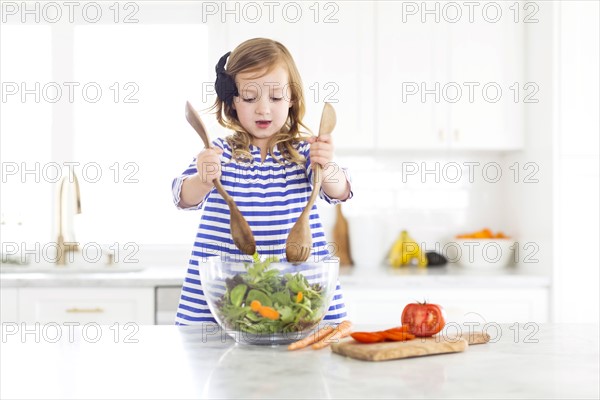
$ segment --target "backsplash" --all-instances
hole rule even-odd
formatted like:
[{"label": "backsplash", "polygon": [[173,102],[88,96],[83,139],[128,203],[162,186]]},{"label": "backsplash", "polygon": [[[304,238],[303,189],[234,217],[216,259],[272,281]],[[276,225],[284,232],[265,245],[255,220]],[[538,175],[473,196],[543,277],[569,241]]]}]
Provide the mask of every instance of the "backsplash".
[{"label": "backsplash", "polygon": [[[353,183],[354,198],[341,206],[349,224],[351,251],[356,265],[383,263],[388,250],[401,231],[405,228],[418,243],[425,243],[427,250],[439,250],[457,234],[487,227],[494,231],[502,231],[511,237],[517,234],[515,221],[506,218],[508,211],[505,206],[511,193],[510,186],[514,181],[516,166],[508,165],[503,155],[498,153],[450,155],[428,152],[401,153],[361,156],[339,156],[338,160],[340,164],[349,168]],[[329,241],[335,219],[334,208],[320,201],[319,205]]]}]

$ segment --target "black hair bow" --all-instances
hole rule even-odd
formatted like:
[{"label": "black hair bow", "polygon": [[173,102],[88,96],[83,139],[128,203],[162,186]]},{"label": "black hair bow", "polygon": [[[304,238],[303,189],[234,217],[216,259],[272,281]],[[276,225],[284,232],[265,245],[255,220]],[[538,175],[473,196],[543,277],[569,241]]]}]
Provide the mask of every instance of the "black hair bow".
[{"label": "black hair bow", "polygon": [[231,52],[229,52],[220,58],[220,59],[215,68],[217,76],[215,84],[215,89],[218,97],[231,107],[233,100],[233,96],[238,96],[238,91],[235,82],[231,76],[225,71],[225,66],[227,59]]}]

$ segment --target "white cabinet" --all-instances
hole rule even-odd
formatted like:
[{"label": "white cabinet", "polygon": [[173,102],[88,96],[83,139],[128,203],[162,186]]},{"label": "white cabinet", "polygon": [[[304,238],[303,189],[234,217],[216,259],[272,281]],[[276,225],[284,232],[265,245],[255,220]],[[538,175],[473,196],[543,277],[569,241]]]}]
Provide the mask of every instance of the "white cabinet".
[{"label": "white cabinet", "polygon": [[437,23],[430,17],[424,22],[416,15],[401,22],[404,2],[378,2],[375,10],[377,39],[375,44],[376,62],[375,86],[376,112],[376,147],[380,149],[433,149],[512,150],[521,148],[523,143],[523,101],[534,101],[535,84],[523,83],[524,69],[523,43],[524,39],[523,24],[514,23],[511,15],[506,13],[496,24],[479,17],[471,24],[463,18],[460,22],[450,23],[444,20]]},{"label": "white cabinet", "polygon": [[[321,11],[320,23],[302,24],[299,28],[298,33],[289,38],[290,49],[296,58],[306,89],[305,95],[307,108],[306,123],[317,134],[324,102],[330,102],[336,108],[337,122],[333,135],[336,149],[372,149],[375,145],[374,115],[375,108],[373,80],[375,60],[374,55],[375,32],[374,23],[374,2],[340,2],[338,11],[333,15],[333,8]],[[325,22],[325,15],[331,15],[331,22]]]},{"label": "white cabinet", "polygon": [[237,23],[217,28],[223,30],[222,48],[231,50],[245,40],[255,37],[267,37],[281,42],[290,52],[299,70],[303,82],[306,110],[306,114],[303,122],[317,135],[324,101],[332,103],[337,113],[337,124],[333,134],[336,148],[341,149],[365,149],[374,147],[374,110],[376,105],[373,100],[374,44],[374,4],[370,2],[345,2],[341,3],[329,2],[301,2],[296,4],[301,10],[301,18],[296,22],[286,20],[276,13],[273,23],[253,23],[243,18]]},{"label": "white cabinet", "polygon": [[62,323],[67,322],[108,324],[134,322],[138,324],[154,324],[154,288],[61,288],[54,287],[50,288],[18,288],[19,321],[27,323]]},{"label": "white cabinet", "polygon": [[548,322],[549,316],[549,294],[547,288],[536,288],[460,289],[430,288],[424,287],[417,289],[360,289],[346,286],[344,290],[344,297],[350,319],[365,324],[392,325],[396,323],[400,324],[400,320],[403,308],[407,304],[425,300],[443,306],[447,314],[447,322],[463,323],[467,322],[490,323],[524,323],[528,322],[543,323]]},{"label": "white cabinet", "polygon": [[481,19],[471,24],[457,24],[448,27],[449,67],[449,75],[446,81],[449,89],[442,93],[442,102],[448,106],[449,118],[447,139],[452,147],[464,149],[486,149],[509,150],[522,148],[523,142],[523,101],[533,101],[536,84],[523,82],[524,70],[523,42],[524,38],[523,24],[515,24],[511,18],[506,17],[496,23],[490,23]]},{"label": "white cabinet", "polygon": [[0,323],[11,322],[18,322],[18,289],[4,287],[0,289]]},{"label": "white cabinet", "polygon": [[445,144],[443,129],[445,125],[445,109],[439,106],[430,94],[422,98],[424,91],[431,88],[442,79],[443,67],[447,57],[440,44],[444,39],[440,32],[439,24],[425,24],[412,19],[404,23],[398,21],[402,12],[402,2],[376,2],[376,40],[375,44],[376,70],[373,81],[376,88],[376,115],[374,121],[377,147],[381,149],[428,149],[443,148]]},{"label": "white cabinet", "polygon": [[[337,149],[427,149],[512,150],[522,148],[524,100],[535,100],[536,86],[524,82],[523,23],[514,23],[514,3],[501,5],[503,16],[497,23],[485,19],[479,14],[471,24],[466,14],[456,24],[443,20],[436,22],[429,16],[424,23],[418,14],[405,18],[405,2],[301,3],[301,18],[294,22],[278,16],[270,23],[261,23],[242,17],[239,23],[216,26],[218,33],[215,48],[231,50],[243,41],[253,37],[268,37],[280,41],[289,49],[296,62],[303,80],[307,112],[304,121],[309,128],[317,130],[323,102],[332,102],[339,116],[335,132]],[[434,7],[415,3],[419,7]]]}]

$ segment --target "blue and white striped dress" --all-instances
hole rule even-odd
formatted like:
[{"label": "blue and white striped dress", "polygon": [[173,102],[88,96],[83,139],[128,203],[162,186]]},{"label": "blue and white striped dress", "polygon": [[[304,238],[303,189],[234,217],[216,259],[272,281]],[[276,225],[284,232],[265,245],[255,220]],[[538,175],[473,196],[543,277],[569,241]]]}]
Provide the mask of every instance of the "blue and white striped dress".
[{"label": "blue and white striped dress", "polygon": [[[256,240],[258,254],[262,256],[275,256],[285,261],[285,245],[289,232],[305,206],[312,190],[312,170],[309,157],[309,143],[299,142],[294,146],[307,161],[304,166],[288,162],[280,164],[269,154],[262,163],[259,147],[251,145],[249,150],[254,158],[254,163],[239,163],[232,160],[232,151],[225,139],[217,139],[212,144],[224,150],[221,159],[222,168],[221,183],[234,200],[251,227]],[[230,232],[228,205],[214,187],[199,204],[185,210],[203,210],[182,290],[175,322],[179,325],[193,325],[216,321],[210,311],[205,298],[199,272],[202,258],[214,256],[226,256],[245,261],[252,261],[251,257],[241,254],[233,242]],[[316,205],[313,205],[310,216],[313,245],[311,260],[319,260],[329,255],[328,245]],[[324,318],[324,322],[336,324],[345,319],[347,315],[340,285],[338,281],[330,307]],[[182,175],[174,179],[172,186],[174,204],[179,208],[181,187],[184,180],[197,172],[195,158]],[[335,204],[341,201],[329,197],[321,190],[320,197],[330,204]],[[273,152],[277,159],[283,159],[278,150],[274,148]],[[346,179],[350,182],[347,171],[343,169]]]}]

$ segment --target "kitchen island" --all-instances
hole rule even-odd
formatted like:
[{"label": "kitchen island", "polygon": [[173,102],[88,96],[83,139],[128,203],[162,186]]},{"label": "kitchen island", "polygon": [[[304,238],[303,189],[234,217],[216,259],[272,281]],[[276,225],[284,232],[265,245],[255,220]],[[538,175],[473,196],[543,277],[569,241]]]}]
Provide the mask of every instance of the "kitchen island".
[{"label": "kitchen island", "polygon": [[[116,326],[81,325],[71,328],[65,325],[51,324],[26,327],[20,324],[4,324],[2,332],[2,351],[0,375],[0,398],[84,399],[89,398],[135,398],[158,399],[213,398],[532,398],[599,398],[599,373],[598,326],[557,324],[501,325],[487,328],[491,338],[490,343],[470,346],[465,352],[382,362],[359,361],[334,354],[327,348],[319,351],[306,349],[290,352],[284,346],[274,347],[239,345],[223,333],[197,327],[120,325]],[[378,329],[373,326],[357,326],[356,329]]]}]

